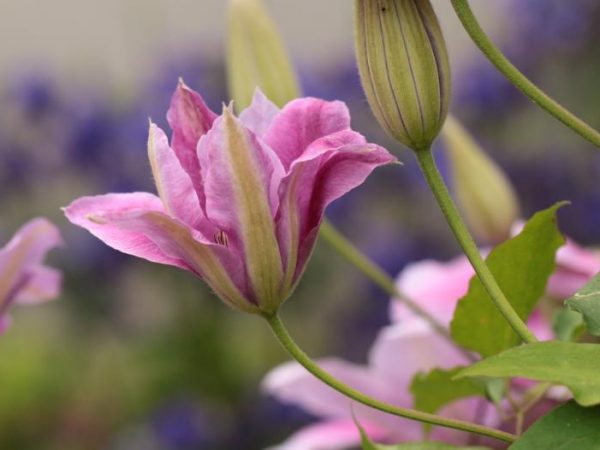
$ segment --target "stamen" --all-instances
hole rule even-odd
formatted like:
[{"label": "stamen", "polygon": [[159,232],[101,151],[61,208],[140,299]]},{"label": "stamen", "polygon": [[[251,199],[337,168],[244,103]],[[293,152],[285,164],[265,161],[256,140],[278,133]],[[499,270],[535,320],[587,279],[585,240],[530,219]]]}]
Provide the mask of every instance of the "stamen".
[{"label": "stamen", "polygon": [[219,230],[214,236],[215,242],[226,247],[228,247],[229,242],[227,233],[223,230]]}]

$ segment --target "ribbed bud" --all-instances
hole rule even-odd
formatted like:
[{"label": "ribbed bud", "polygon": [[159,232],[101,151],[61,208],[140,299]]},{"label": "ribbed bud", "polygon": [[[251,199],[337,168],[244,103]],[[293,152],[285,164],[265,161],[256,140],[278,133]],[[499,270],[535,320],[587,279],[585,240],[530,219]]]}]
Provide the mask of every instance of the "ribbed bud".
[{"label": "ribbed bud", "polygon": [[228,50],[227,56],[229,89],[236,110],[240,111],[250,105],[256,88],[259,87],[272,102],[281,107],[291,100],[299,96],[299,87],[293,68],[278,32],[264,5],[262,0],[230,0]]},{"label": "ribbed bud", "polygon": [[458,202],[472,231],[483,243],[494,244],[502,241],[510,236],[511,228],[519,216],[519,206],[517,197],[513,188],[506,176],[493,160],[488,157],[471,136],[458,121],[449,115],[443,129],[442,134],[451,165],[454,189]]},{"label": "ribbed bud", "polygon": [[381,126],[394,138],[415,151],[428,148],[439,133],[447,114],[450,97],[450,72],[445,42],[437,19],[429,0],[355,0],[356,53],[362,83],[372,110]]}]

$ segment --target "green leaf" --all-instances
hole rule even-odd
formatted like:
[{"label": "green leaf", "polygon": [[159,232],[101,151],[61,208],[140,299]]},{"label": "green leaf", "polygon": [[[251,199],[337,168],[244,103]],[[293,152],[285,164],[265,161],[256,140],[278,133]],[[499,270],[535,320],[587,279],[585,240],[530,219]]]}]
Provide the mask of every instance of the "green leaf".
[{"label": "green leaf", "polygon": [[434,441],[420,442],[409,443],[394,445],[384,445],[376,444],[371,441],[362,427],[355,419],[356,426],[360,430],[362,450],[491,450],[487,447],[478,446],[476,447],[458,447]]},{"label": "green leaf", "polygon": [[567,341],[575,340],[581,334],[582,334],[585,328],[582,314],[567,308],[561,308],[554,314],[553,319],[552,327],[555,335],[558,340]]},{"label": "green leaf", "polygon": [[361,442],[362,450],[377,450],[383,448],[380,446],[378,446],[371,441],[366,433],[362,427],[355,418],[355,422],[357,427],[358,427],[361,437]]},{"label": "green leaf", "polygon": [[565,385],[571,390],[576,401],[583,406],[592,406],[600,403],[600,345],[556,341],[529,344],[514,348],[479,362],[461,371],[456,377],[522,377],[535,380]]},{"label": "green leaf", "polygon": [[[543,296],[548,279],[555,267],[555,254],[557,249],[564,244],[564,239],[557,228],[556,211],[566,203],[558,203],[550,208],[537,213],[529,220],[520,234],[496,247],[489,255],[486,261],[503,291],[520,317],[524,320],[528,318],[539,299]],[[475,351],[485,357],[496,354],[519,343],[520,339],[499,312],[485,290],[478,277],[474,276],[470,282],[468,292],[458,303],[451,325],[451,334],[454,340],[465,348]]]},{"label": "green leaf", "polygon": [[598,274],[588,283],[564,303],[570,308],[582,314],[589,333],[594,336],[600,336],[600,274]]},{"label": "green leaf", "polygon": [[414,398],[414,407],[419,410],[430,413],[435,413],[442,407],[458,399],[473,396],[486,396],[486,391],[485,384],[476,380],[466,379],[453,379],[457,373],[463,369],[461,366],[450,370],[435,369],[428,373],[419,373],[413,379],[410,388]]},{"label": "green leaf", "polygon": [[506,394],[507,388],[507,384],[505,380],[501,378],[490,378],[485,381],[486,397],[498,407]]},{"label": "green leaf", "polygon": [[600,407],[583,408],[572,401],[555,409],[532,425],[518,440],[510,446],[508,450],[600,450]]}]

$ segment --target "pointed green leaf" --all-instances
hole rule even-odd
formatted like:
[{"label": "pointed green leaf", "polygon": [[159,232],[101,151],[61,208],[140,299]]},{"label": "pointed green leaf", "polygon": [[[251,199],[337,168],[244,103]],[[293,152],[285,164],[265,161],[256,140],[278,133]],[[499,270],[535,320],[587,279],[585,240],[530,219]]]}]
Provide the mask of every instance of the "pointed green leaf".
[{"label": "pointed green leaf", "polygon": [[600,450],[600,407],[583,408],[572,401],[555,409],[535,423],[521,436],[519,440],[510,446],[508,450]]},{"label": "pointed green leaf", "polygon": [[600,403],[600,348],[599,344],[583,344],[559,341],[551,341],[524,345],[509,350],[481,361],[459,372],[457,378],[468,377],[522,377],[535,380],[565,385],[571,390],[576,401],[583,406],[592,406]]},{"label": "pointed green leaf", "polygon": [[458,367],[450,370],[436,369],[428,373],[419,373],[413,379],[410,388],[414,398],[414,406],[416,409],[430,413],[435,413],[444,406],[456,400],[467,397],[474,396],[485,396],[486,392],[485,384],[477,380],[465,379],[453,379],[456,374],[464,368]]},{"label": "pointed green leaf", "polygon": [[589,333],[594,336],[600,336],[600,273],[593,278],[593,279],[570,298],[565,303],[569,308],[582,314]]},{"label": "pointed green leaf", "polygon": [[[529,220],[520,234],[496,247],[488,256],[487,263],[503,291],[520,317],[524,320],[528,318],[539,299],[543,296],[548,279],[555,267],[555,254],[558,248],[564,244],[564,239],[557,228],[556,211],[565,203],[558,203],[550,208],[537,213]],[[464,347],[479,353],[484,357],[496,354],[519,343],[519,338],[498,311],[476,275],[471,280],[467,294],[458,303],[451,326],[451,333],[456,342]]]}]

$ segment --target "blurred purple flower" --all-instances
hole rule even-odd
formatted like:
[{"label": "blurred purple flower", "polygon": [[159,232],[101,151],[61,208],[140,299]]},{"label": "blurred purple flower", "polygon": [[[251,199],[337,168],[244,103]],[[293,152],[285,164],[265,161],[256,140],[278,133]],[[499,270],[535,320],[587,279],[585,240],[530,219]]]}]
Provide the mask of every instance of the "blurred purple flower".
[{"label": "blurred purple flower", "polygon": [[176,402],[160,410],[152,421],[154,430],[159,441],[167,450],[195,450],[201,448],[213,442],[214,438],[211,432],[211,426],[207,416],[203,409],[190,402]]},{"label": "blurred purple flower", "polygon": [[525,43],[529,55],[537,53],[542,54],[546,52],[569,51],[577,50],[585,41],[591,30],[593,13],[599,10],[597,0],[571,0],[567,2],[563,0],[513,0],[511,7],[512,25],[515,31],[514,39],[516,45]]},{"label": "blurred purple flower", "polygon": [[462,110],[471,117],[478,117],[483,116],[487,118],[504,114],[508,112],[523,95],[490,63],[479,55],[468,68],[462,72],[456,87],[455,100]]}]

